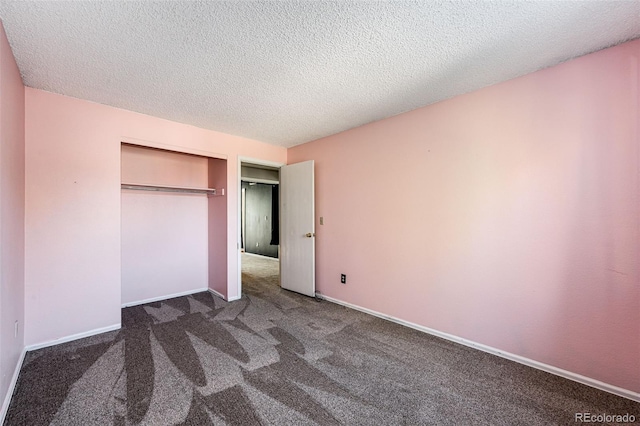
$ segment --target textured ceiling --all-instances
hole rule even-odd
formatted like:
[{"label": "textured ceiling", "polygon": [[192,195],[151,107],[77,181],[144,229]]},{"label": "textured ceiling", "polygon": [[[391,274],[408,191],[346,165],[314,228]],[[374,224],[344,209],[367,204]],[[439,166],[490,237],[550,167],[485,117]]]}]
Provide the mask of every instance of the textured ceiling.
[{"label": "textured ceiling", "polygon": [[254,2],[40,2],[0,0],[0,14],[24,81],[28,86],[279,145],[292,146],[410,110],[521,75],[640,36],[640,1],[554,2],[501,1],[497,2],[356,2],[352,1]]}]

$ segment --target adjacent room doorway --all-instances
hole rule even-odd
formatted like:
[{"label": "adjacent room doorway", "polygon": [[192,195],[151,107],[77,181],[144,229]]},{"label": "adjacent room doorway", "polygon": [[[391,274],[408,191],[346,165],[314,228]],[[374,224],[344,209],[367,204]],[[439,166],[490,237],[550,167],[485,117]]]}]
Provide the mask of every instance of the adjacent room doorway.
[{"label": "adjacent room doorway", "polygon": [[280,285],[279,238],[279,167],[262,164],[249,163],[241,162],[240,175],[240,275],[242,288],[260,292],[277,289]]},{"label": "adjacent room doorway", "polygon": [[315,210],[314,187],[314,162],[310,161],[289,165],[284,165],[247,159],[239,159],[239,238],[238,249],[239,289],[238,294],[242,295],[244,287],[253,291],[276,290],[280,287],[313,297],[315,293]]}]

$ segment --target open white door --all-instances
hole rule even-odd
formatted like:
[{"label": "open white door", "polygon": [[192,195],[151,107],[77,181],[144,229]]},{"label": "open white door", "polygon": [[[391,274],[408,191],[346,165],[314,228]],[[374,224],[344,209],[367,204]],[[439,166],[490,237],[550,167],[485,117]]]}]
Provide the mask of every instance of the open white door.
[{"label": "open white door", "polygon": [[314,201],[314,160],[280,167],[280,255],[281,287],[293,291],[310,296],[315,297],[315,232]]}]

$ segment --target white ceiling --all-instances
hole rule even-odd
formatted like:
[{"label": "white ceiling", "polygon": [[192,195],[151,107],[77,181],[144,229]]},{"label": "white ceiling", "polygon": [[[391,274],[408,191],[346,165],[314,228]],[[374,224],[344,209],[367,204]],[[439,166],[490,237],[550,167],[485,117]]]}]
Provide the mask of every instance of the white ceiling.
[{"label": "white ceiling", "polygon": [[640,1],[552,2],[533,1],[409,2],[314,1],[148,2],[101,1],[43,2],[0,0],[0,14],[25,84],[29,86],[287,147],[299,144],[410,110],[521,75],[640,36]]}]

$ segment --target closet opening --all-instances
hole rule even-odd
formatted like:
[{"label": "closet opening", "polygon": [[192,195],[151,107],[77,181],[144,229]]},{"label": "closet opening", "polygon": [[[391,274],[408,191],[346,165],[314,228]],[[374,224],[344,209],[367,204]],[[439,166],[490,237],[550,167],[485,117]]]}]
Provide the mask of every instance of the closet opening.
[{"label": "closet opening", "polygon": [[208,156],[204,153],[187,153],[145,146],[121,143],[121,225],[122,306],[132,306],[209,290],[225,298],[227,294],[227,211],[226,190],[227,160]]}]

